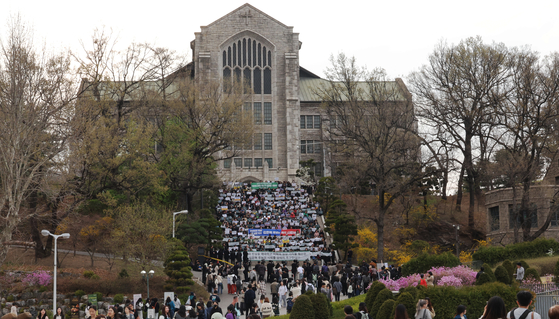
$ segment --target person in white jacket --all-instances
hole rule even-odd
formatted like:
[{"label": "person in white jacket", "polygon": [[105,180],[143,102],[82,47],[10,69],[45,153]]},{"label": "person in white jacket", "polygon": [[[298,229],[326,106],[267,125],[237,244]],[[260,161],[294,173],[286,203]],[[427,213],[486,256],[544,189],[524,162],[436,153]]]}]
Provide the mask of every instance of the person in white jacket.
[{"label": "person in white jacket", "polygon": [[280,307],[286,307],[287,305],[287,295],[288,291],[283,281],[280,284],[279,290],[278,291],[280,298]]}]

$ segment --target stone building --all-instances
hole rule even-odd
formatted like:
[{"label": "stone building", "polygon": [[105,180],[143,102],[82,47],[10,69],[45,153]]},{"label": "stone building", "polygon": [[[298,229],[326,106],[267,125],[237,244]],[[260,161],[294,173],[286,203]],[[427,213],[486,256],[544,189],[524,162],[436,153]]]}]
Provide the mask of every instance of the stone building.
[{"label": "stone building", "polygon": [[[552,209],[551,220],[547,229],[540,237],[553,238],[559,240],[559,201],[556,199],[559,194],[559,163],[555,163],[550,166],[544,178],[541,182],[530,187],[530,211],[519,214],[532,214],[531,234],[535,232],[543,226]],[[485,194],[485,206],[487,213],[487,236],[495,244],[507,244],[514,243],[515,215],[513,209],[514,205],[519,205],[522,192],[520,185],[514,194],[513,188],[506,188],[489,191]],[[519,225],[519,239],[522,241],[522,229]],[[520,219],[516,221],[520,226]]]},{"label": "stone building", "polygon": [[[195,38],[191,43],[193,60],[191,65],[198,81],[230,81],[235,77],[242,78],[253,90],[254,94],[246,103],[243,111],[253,112],[256,128],[252,149],[242,151],[241,156],[220,162],[218,172],[222,179],[229,181],[296,180],[296,173],[302,160],[314,159],[318,164],[315,168],[316,176],[329,176],[335,163],[332,159],[332,152],[324,142],[323,118],[320,108],[321,101],[315,94],[313,88],[327,81],[300,66],[299,55],[302,45],[298,33],[293,32],[293,27],[284,24],[249,4],[245,4],[206,26],[202,26],[200,32],[195,32]],[[403,99],[412,100],[402,79],[397,79],[392,83],[401,89]]]}]

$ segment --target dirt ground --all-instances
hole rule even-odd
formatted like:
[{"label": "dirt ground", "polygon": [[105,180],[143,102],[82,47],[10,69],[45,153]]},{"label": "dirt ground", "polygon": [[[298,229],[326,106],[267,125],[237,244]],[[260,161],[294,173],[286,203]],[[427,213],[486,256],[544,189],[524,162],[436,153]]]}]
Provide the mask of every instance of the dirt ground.
[{"label": "dirt ground", "polygon": [[[99,270],[117,273],[126,268],[131,277],[137,272],[140,277],[140,266],[130,262],[126,264],[121,260],[117,260],[111,270],[105,258],[94,257],[94,267],[91,266],[91,259],[89,255],[74,255],[73,252],[64,252],[58,251],[58,257],[59,261],[58,268],[59,272],[77,272],[81,273],[85,270]],[[6,261],[1,268],[6,269],[15,269],[28,270],[37,269],[52,270],[54,263],[53,261],[54,257],[51,253],[50,257],[35,260],[34,250],[22,248],[12,247],[9,251]]]}]

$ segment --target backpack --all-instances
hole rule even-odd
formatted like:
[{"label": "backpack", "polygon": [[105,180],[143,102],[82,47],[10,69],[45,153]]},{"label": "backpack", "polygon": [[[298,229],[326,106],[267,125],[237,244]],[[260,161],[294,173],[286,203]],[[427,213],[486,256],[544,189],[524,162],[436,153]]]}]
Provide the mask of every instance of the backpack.
[{"label": "backpack", "polygon": [[293,307],[294,302],[293,301],[292,299],[288,300],[287,301],[287,308],[286,308],[288,313],[290,313]]},{"label": "backpack", "polygon": [[369,319],[369,315],[368,314],[363,312],[364,311],[360,311],[361,315],[361,319]]},{"label": "backpack", "polygon": [[332,290],[334,295],[335,295],[339,292],[337,292],[337,289],[334,285],[332,288]]},{"label": "backpack", "polygon": [[313,274],[312,276],[312,280],[315,281],[317,281],[318,277],[317,279],[317,274]]},{"label": "backpack", "polygon": [[328,273],[329,270],[327,266],[325,265],[323,265],[322,268],[322,272],[324,273]]},{"label": "backpack", "polygon": [[[533,319],[534,317],[532,310],[526,309],[518,319],[526,319],[529,314],[532,313],[532,314],[531,318]],[[516,319],[514,315],[514,311],[519,308],[514,308],[510,313],[510,318],[512,319]]]}]

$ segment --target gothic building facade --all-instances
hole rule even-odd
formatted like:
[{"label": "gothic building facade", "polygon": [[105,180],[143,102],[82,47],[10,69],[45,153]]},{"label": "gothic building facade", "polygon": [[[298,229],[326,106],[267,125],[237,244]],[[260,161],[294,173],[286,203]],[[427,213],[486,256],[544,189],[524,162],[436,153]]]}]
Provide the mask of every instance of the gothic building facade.
[{"label": "gothic building facade", "polygon": [[[319,164],[315,166],[316,176],[329,176],[335,163],[332,159],[332,153],[324,141],[323,116],[321,115],[320,100],[313,89],[327,81],[300,66],[299,53],[302,46],[298,33],[293,32],[293,27],[284,24],[249,4],[245,4],[206,26],[202,26],[200,32],[195,32],[195,38],[191,43],[193,60],[192,67],[198,81],[222,81],[226,83],[234,78],[239,78],[253,90],[250,100],[246,101],[243,112],[252,112],[254,118],[255,134],[251,149],[244,149],[238,157],[220,162],[218,172],[222,179],[228,181],[295,180],[300,161],[312,159]],[[401,79],[396,79],[394,83],[400,87],[406,98],[412,99]]]}]

